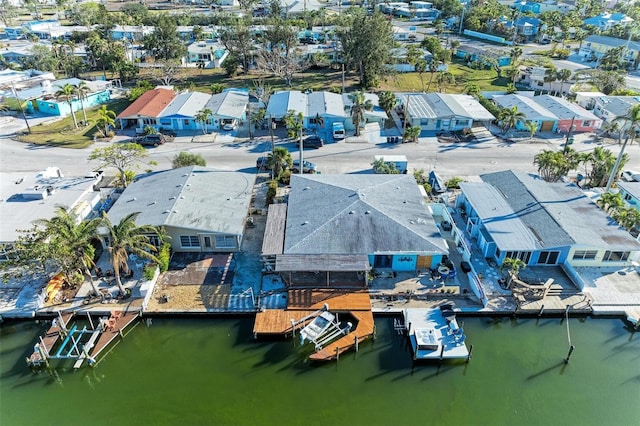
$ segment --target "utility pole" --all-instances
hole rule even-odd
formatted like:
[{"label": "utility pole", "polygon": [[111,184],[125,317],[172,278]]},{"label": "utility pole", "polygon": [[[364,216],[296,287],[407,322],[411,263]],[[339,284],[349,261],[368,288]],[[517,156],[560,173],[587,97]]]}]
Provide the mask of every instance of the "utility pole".
[{"label": "utility pole", "polygon": [[13,82],[12,81],[11,86],[13,94],[17,101],[22,115],[28,130],[28,133],[31,133],[31,129],[27,118],[24,109],[15,89]]},{"label": "utility pole", "polygon": [[566,136],[565,143],[563,151],[563,155],[564,154],[568,153],[570,144],[573,143],[573,139],[571,136],[572,132],[574,129],[574,122],[576,117],[574,115],[572,118],[571,124],[569,128]]},{"label": "utility pole", "polygon": [[247,105],[248,105],[248,125],[249,139],[251,140],[253,139],[253,135],[251,127],[252,123],[251,114],[251,108],[250,99]]},{"label": "utility pole", "polygon": [[461,35],[463,30],[463,26],[465,11],[466,8],[463,4],[459,29],[459,35]]},{"label": "utility pole", "polygon": [[[275,147],[274,132],[276,125],[274,121],[272,120],[272,116],[273,115],[269,114],[269,126],[271,139],[272,151],[272,159],[275,159]],[[275,161],[272,167],[271,174],[272,179],[274,178],[275,174]]]},{"label": "utility pole", "polygon": [[300,126],[299,147],[299,174],[302,175],[303,173],[303,152],[304,148],[303,131],[303,127],[304,119],[300,113]]},{"label": "utility pole", "polygon": [[342,78],[342,89],[341,93],[344,93],[345,91],[345,68],[344,63],[341,64]]},{"label": "utility pole", "polygon": [[404,114],[403,127],[402,132],[401,139],[404,143],[404,137],[407,125],[408,117],[408,109],[409,107],[410,95],[407,95],[407,99],[404,108]]}]

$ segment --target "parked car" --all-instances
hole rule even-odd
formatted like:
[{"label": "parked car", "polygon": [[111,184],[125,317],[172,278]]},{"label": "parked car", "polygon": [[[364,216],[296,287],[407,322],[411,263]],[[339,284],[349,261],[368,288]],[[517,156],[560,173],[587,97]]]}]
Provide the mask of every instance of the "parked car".
[{"label": "parked car", "polygon": [[462,261],[460,264],[461,268],[461,270],[465,273],[471,272],[472,269],[470,264],[466,261]]},{"label": "parked car", "polygon": [[260,170],[266,169],[268,168],[268,164],[269,162],[268,157],[264,156],[257,158],[256,165],[257,169]]},{"label": "parked car", "polygon": [[228,122],[223,125],[223,130],[227,131],[231,131],[235,129],[237,126],[237,119],[236,121],[235,119]]},{"label": "parked car", "polygon": [[[303,139],[303,144],[304,148],[312,148],[317,149],[323,146],[325,144],[324,143],[323,139],[318,136],[314,135],[311,135],[304,138]],[[299,148],[299,140],[296,140],[296,144]]]},{"label": "parked car", "polygon": [[[317,172],[317,167],[315,163],[312,163],[307,161],[303,161],[303,173],[310,173],[312,174]],[[291,172],[295,174],[295,173],[299,173],[300,168],[300,164],[299,160],[294,160],[291,168]]]},{"label": "parked car", "polygon": [[442,221],[441,224],[442,229],[445,231],[451,231],[452,229],[452,224],[448,221]]},{"label": "parked car", "polygon": [[154,134],[150,134],[138,137],[135,140],[135,142],[143,146],[152,146],[156,147],[162,144],[164,144],[167,140],[163,134],[158,133]]},{"label": "parked car", "polygon": [[623,171],[621,177],[623,181],[630,182],[640,182],[640,172],[635,171],[631,170],[625,170],[627,171]]}]

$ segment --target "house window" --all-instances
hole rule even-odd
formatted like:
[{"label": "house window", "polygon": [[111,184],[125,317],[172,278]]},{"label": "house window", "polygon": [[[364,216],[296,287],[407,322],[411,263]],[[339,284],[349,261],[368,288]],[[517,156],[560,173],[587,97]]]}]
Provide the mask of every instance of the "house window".
[{"label": "house window", "polygon": [[538,264],[545,264],[552,265],[556,264],[559,256],[559,252],[557,251],[541,251],[538,260]]},{"label": "house window", "polygon": [[148,125],[154,125],[155,123],[155,119],[149,118],[144,118],[143,120],[143,124]]},{"label": "house window", "polygon": [[429,119],[425,119],[423,118],[421,119],[420,120],[420,125],[427,126],[429,125]]},{"label": "house window", "polygon": [[235,248],[236,246],[236,240],[235,236],[216,236],[215,239],[216,247],[219,248]]},{"label": "house window", "polygon": [[161,244],[160,239],[157,235],[150,235],[152,236],[148,236],[148,243],[156,247],[160,247]]},{"label": "house window", "polygon": [[590,121],[583,121],[582,124],[583,127],[590,127],[592,126],[592,122]]},{"label": "house window", "polygon": [[187,248],[190,247],[200,247],[200,242],[198,236],[180,236],[180,239],[181,247]]},{"label": "house window", "polygon": [[184,119],[183,122],[185,126],[188,126],[190,124],[190,120],[188,119]]},{"label": "house window", "polygon": [[526,264],[528,264],[531,256],[531,252],[506,251],[508,252],[505,252],[505,258],[519,259],[523,261]]},{"label": "house window", "polygon": [[596,255],[597,255],[597,251],[593,250],[578,250],[574,252],[572,260],[590,260],[595,259]]},{"label": "house window", "polygon": [[625,261],[627,260],[629,256],[629,252],[615,251],[606,251],[603,258],[603,261],[608,261],[612,262],[621,261]]}]

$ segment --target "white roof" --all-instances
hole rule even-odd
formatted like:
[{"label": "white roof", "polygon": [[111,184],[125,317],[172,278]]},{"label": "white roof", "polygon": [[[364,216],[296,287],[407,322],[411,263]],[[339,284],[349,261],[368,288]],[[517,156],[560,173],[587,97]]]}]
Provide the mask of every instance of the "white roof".
[{"label": "white roof", "polygon": [[500,107],[507,108],[516,107],[518,111],[524,113],[527,121],[535,121],[558,120],[557,116],[547,109],[535,102],[530,98],[524,97],[520,95],[512,94],[506,95],[494,96],[493,99]]}]

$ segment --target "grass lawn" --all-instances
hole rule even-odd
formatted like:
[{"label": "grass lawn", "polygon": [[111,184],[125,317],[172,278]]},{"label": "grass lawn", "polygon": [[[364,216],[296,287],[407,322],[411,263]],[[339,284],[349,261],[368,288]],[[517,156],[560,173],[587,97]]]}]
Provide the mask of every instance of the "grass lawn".
[{"label": "grass lawn", "polygon": [[[73,121],[71,115],[62,119],[49,124],[42,124],[31,127],[32,132],[28,134],[24,134],[18,137],[18,141],[39,145],[46,145],[78,149],[86,148],[93,143],[94,134],[98,134],[95,126],[95,122],[98,117],[96,110],[100,107],[94,107],[86,110],[87,114],[87,119],[90,125],[74,129]],[[128,100],[124,99],[116,99],[107,104],[108,109],[114,111],[116,115],[125,109],[129,104]],[[76,111],[76,117],[79,122],[83,120],[82,111]]]}]

